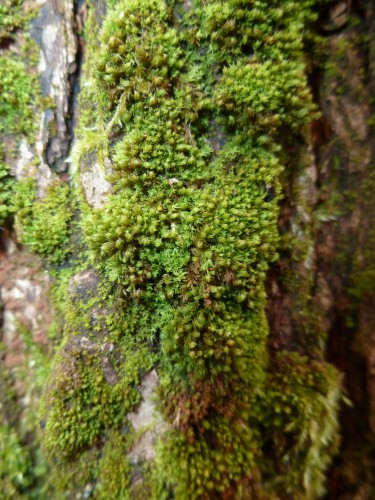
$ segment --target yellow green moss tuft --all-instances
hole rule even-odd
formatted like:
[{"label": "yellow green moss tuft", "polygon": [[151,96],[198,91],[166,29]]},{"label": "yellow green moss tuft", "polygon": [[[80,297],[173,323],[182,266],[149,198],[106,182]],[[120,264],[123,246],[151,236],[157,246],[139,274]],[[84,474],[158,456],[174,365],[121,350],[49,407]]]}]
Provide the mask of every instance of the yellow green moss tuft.
[{"label": "yellow green moss tuft", "polygon": [[[313,2],[248,2],[237,0],[203,2],[195,0],[187,11],[180,2],[128,0],[111,9],[100,33],[100,46],[87,66],[84,113],[73,158],[79,173],[80,162],[98,162],[104,170],[111,163],[109,179],[114,190],[100,209],[82,204],[81,224],[89,262],[103,285],[96,299],[76,303],[67,318],[66,339],[58,355],[46,399],[44,440],[51,454],[68,462],[79,459],[85,449],[113,449],[112,436],[123,436],[114,454],[130,452],[131,444],[124,436],[127,412],[135,409],[140,399],[137,388],[143,374],[156,366],[160,377],[159,406],[169,430],[160,438],[150,487],[155,498],[243,497],[259,488],[270,494],[313,495],[323,492],[324,470],[329,463],[337,433],[338,377],[332,367],[296,360],[291,354],[288,372],[280,360],[278,372],[268,360],[265,279],[269,265],[278,258],[279,235],[277,230],[283,161],[292,141],[303,140],[304,128],[316,114],[306,80],[303,52],[303,28],[314,19]],[[98,495],[107,484],[112,495],[127,494],[132,469],[125,460],[120,464],[125,476],[120,482],[108,480],[106,459],[97,471]],[[112,363],[117,377],[113,386],[105,379],[99,345],[113,345]],[[290,458],[292,465],[280,473],[277,461]],[[276,408],[284,395],[287,399],[280,420]],[[274,453],[267,449],[270,440],[281,443]],[[97,308],[108,308],[98,323]],[[291,430],[285,438],[285,426]]]},{"label": "yellow green moss tuft", "polygon": [[47,188],[45,197],[42,199],[37,198],[36,184],[32,178],[28,178],[19,181],[14,188],[15,197],[14,204],[14,210],[16,214],[16,228],[20,242],[25,245],[32,251],[50,259],[55,262],[63,260],[69,250],[67,246],[69,231],[69,223],[73,216],[73,210],[70,199],[69,186],[62,184],[57,181],[52,184]]}]

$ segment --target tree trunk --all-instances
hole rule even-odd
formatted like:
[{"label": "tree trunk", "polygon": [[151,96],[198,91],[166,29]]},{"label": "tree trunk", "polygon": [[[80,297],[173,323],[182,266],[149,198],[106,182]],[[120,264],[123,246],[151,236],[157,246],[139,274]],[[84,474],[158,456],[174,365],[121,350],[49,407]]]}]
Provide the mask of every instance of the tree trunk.
[{"label": "tree trunk", "polygon": [[48,0],[33,2],[6,0],[0,11],[0,247],[1,335],[0,404],[0,481],[4,498],[134,498],[312,499],[317,498],[369,499],[374,496],[375,404],[375,325],[374,188],[374,2],[351,1],[141,0]]}]

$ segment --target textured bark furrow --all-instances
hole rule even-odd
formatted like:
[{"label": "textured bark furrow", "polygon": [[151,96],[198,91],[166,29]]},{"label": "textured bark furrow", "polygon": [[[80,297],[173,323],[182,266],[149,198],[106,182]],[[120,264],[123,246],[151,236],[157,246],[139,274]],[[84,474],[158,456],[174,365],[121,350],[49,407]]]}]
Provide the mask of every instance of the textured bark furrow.
[{"label": "textured bark furrow", "polygon": [[43,147],[43,158],[50,169],[60,172],[65,171],[67,167],[64,163],[69,153],[70,145],[73,138],[75,94],[77,90],[76,86],[80,70],[80,47],[78,40],[76,16],[78,12],[72,0],[47,0],[41,7],[36,17],[32,20],[30,34],[39,46],[41,58],[39,64],[41,72],[41,90],[43,96],[51,98],[55,108],[51,108],[44,114],[43,121],[42,143]]}]

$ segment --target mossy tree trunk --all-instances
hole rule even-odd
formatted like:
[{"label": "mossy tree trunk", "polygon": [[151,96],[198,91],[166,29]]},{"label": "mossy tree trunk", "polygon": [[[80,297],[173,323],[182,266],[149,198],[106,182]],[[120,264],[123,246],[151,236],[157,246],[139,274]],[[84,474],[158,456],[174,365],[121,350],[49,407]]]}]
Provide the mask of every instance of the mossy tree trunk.
[{"label": "mossy tree trunk", "polygon": [[374,7],[371,2],[200,0],[138,0],[74,2],[70,0],[31,2],[7,0],[0,11],[0,133],[2,141],[0,208],[2,255],[0,278],[3,308],[0,450],[0,483],[6,498],[202,498],[371,498],[374,494],[375,370],[374,153]]}]

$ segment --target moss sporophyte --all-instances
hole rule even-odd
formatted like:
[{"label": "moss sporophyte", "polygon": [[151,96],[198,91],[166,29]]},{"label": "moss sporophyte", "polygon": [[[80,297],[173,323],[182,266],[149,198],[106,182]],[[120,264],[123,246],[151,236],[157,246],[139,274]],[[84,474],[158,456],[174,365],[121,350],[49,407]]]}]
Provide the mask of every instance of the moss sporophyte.
[{"label": "moss sporophyte", "polygon": [[[330,365],[289,353],[269,362],[266,347],[268,328],[265,313],[265,276],[270,264],[278,258],[278,204],[282,196],[281,177],[287,146],[302,133],[315,113],[305,74],[302,33],[315,18],[313,1],[193,1],[189,10],[183,2],[155,0],[126,0],[110,9],[100,32],[100,49],[89,45],[81,103],[81,124],[73,157],[78,171],[82,162],[112,163],[109,179],[114,189],[101,208],[92,208],[82,201],[80,222],[90,263],[102,282],[93,300],[70,303],[65,326],[66,338],[56,359],[44,403],[46,449],[65,465],[90,463],[81,481],[95,480],[93,494],[99,498],[103,492],[123,498],[129,496],[131,467],[126,456],[134,442],[126,416],[140,402],[139,385],[142,375],[156,366],[160,380],[158,392],[159,406],[167,428],[158,441],[154,466],[145,474],[148,494],[155,498],[255,498],[263,493],[278,498],[315,498],[324,491],[324,473],[337,443],[337,410],[339,398],[339,376]],[[118,380],[113,386],[105,380],[98,336],[114,346],[112,361]],[[58,239],[53,238],[47,248],[35,239],[35,250],[45,253],[53,252]],[[32,211],[34,219],[43,224],[44,212],[25,206],[19,217]],[[126,478],[119,485],[110,476],[110,470],[119,470]],[[82,331],[89,333],[83,351],[77,342]],[[90,314],[93,306],[103,312],[100,322]],[[95,450],[104,446],[103,453],[95,466]],[[56,238],[63,232],[67,220],[60,220]]]}]

